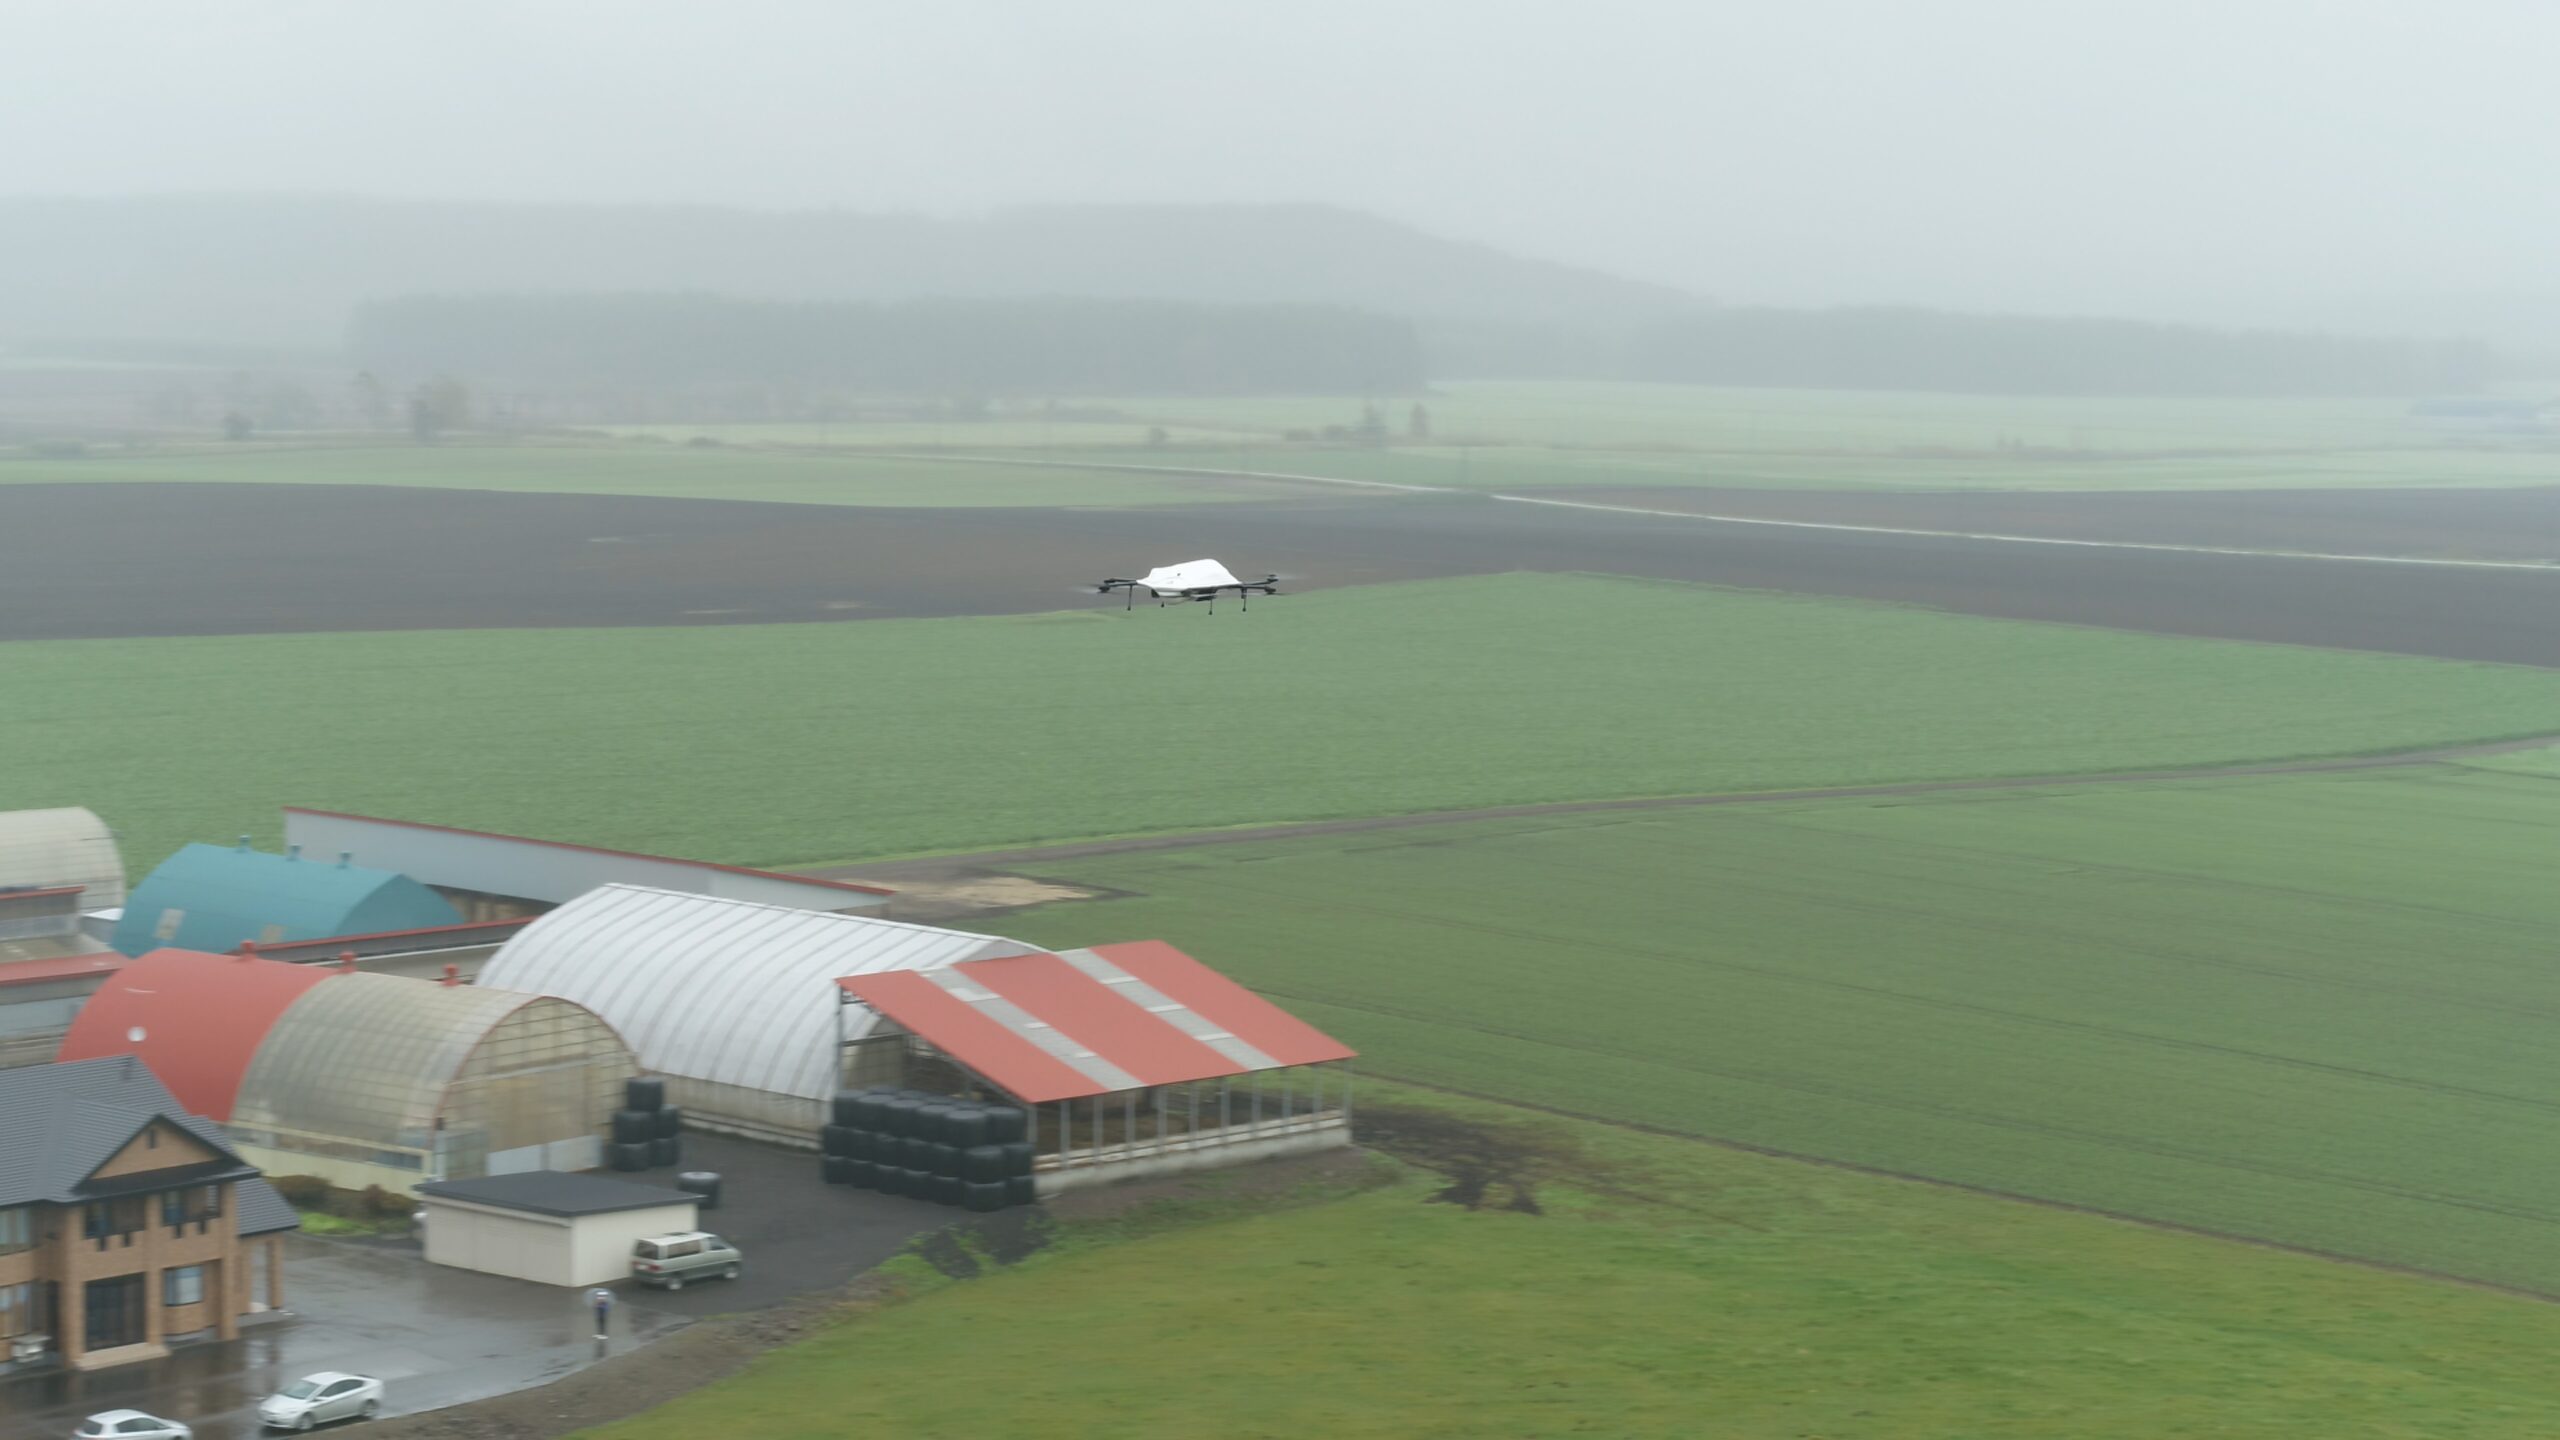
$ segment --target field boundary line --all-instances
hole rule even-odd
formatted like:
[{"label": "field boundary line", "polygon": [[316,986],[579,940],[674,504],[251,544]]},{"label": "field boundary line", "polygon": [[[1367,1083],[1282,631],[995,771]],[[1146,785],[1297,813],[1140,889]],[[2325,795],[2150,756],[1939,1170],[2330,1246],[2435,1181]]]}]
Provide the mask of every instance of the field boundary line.
[{"label": "field boundary line", "polygon": [[2560,734],[2540,734],[2404,750],[2165,769],[1887,782],[1870,785],[1541,802],[1461,810],[1286,822],[1215,829],[1044,842],[993,850],[890,857],[869,861],[771,867],[824,879],[872,879],[894,886],[898,877],[929,878],[967,870],[1126,853],[1361,833],[1445,824],[1666,809],[1847,799],[1888,799],[1963,792],[2304,775],[2422,766],[2560,745]]},{"label": "field boundary line", "polygon": [[1482,497],[1497,502],[1707,523],[1916,538],[2249,558],[2263,558],[2447,568],[2560,572],[2560,562],[2382,555],[2175,543],[2087,539],[1782,519],[1619,505],[1453,487],[1256,470],[899,453],[887,458],[954,461],[1034,467],[1124,471],[1184,476],[1312,483],[1408,493]]}]

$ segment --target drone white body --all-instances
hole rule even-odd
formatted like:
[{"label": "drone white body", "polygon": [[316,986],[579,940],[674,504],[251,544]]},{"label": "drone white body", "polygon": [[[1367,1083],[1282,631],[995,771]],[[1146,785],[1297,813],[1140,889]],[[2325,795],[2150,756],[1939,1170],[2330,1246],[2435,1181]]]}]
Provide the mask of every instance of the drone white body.
[{"label": "drone white body", "polygon": [[1171,600],[1208,602],[1212,604],[1222,592],[1233,591],[1248,604],[1251,593],[1276,594],[1280,576],[1271,575],[1258,582],[1241,580],[1217,559],[1202,559],[1154,568],[1138,579],[1111,578],[1096,586],[1096,593],[1126,592],[1133,608],[1135,594],[1142,589],[1161,603]]}]

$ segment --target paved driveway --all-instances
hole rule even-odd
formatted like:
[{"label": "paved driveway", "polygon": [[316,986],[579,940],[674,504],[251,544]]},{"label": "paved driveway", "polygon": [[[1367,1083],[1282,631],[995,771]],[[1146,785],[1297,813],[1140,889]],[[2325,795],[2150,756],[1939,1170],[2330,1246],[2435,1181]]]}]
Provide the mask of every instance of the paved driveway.
[{"label": "paved driveway", "polygon": [[[900,1250],[910,1239],[963,1218],[945,1206],[820,1184],[816,1156],[689,1134],[685,1169],[715,1169],[725,1176],[723,1205],[704,1215],[704,1225],[731,1238],[747,1256],[747,1275],[736,1283],[709,1281],[673,1294],[620,1285],[610,1340],[597,1344],[579,1291],[424,1265],[415,1244],[287,1237],[286,1288],[291,1314],[253,1322],[237,1343],[187,1345],[163,1360],[94,1373],[0,1379],[0,1440],[68,1436],[85,1414],[127,1406],[187,1421],[202,1440],[245,1440],[259,1433],[253,1407],[276,1387],[312,1370],[340,1369],[386,1380],[386,1415],[410,1414],[536,1386],[686,1326],[693,1317],[769,1305],[809,1291],[837,1288]],[[667,1184],[667,1171],[630,1177]]]}]

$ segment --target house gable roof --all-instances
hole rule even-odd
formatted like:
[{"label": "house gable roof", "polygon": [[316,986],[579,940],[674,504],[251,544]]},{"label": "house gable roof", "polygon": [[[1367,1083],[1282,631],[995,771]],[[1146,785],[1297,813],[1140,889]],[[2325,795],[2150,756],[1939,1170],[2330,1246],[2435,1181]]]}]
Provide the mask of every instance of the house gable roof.
[{"label": "house gable roof", "polygon": [[185,1112],[143,1062],[129,1057],[108,1058],[0,1070],[0,1208],[33,1203],[75,1203],[95,1195],[138,1188],[134,1182],[95,1182],[95,1173],[156,1121],[166,1121],[207,1146],[221,1163],[187,1166],[189,1184],[255,1177],[257,1172],[240,1156],[220,1127]]}]

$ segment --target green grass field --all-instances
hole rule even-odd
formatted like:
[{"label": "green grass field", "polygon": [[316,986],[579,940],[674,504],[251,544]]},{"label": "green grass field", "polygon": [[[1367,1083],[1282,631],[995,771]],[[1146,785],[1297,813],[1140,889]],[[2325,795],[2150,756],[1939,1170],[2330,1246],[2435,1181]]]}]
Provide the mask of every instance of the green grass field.
[{"label": "green grass field", "polygon": [[2560,730],[2560,674],[2530,669],[2007,622],[1856,602],[1574,576],[1508,576],[1316,592],[1255,612],[1250,626],[1096,609],[1036,616],[759,627],[381,633],[28,643],[0,646],[0,808],[85,803],[111,819],[137,872],[185,841],[274,834],[280,803],[339,808],[750,864],[791,864],[1090,836],[1566,800],[2186,765],[2392,749]]},{"label": "green grass field", "polygon": [[[1404,435],[1411,399],[1379,401],[1399,440],[1392,449],[1358,449],[1283,443],[1286,435],[1357,423],[1364,401],[1346,397],[1137,397],[1085,402],[1061,416],[1028,406],[980,421],[874,420],[602,427],[585,438],[459,442],[433,447],[351,439],[96,450],[84,459],[0,458],[0,483],[141,480],[395,485],[722,498],[855,505],[1148,505],[1265,497],[1294,489],[1071,468],[1061,462],[1269,471],[1466,488],[1681,486],[1804,489],[2141,490],[2560,486],[2560,446],[2429,429],[2408,419],[2402,400],[2203,400],[1995,397],[1740,389],[1666,385],[1466,382],[1444,385],[1422,401],[1434,419],[1425,442]],[[970,457],[1048,461],[1053,468],[969,463]]]},{"label": "green grass field", "polygon": [[1362,1049],[1371,1071],[1704,1135],[2560,1293],[2560,1083],[2547,1037],[2560,1002],[2551,942],[2560,932],[2560,793],[2543,772],[2482,762],[2324,774],[1746,805],[1426,827],[1060,862],[1035,872],[1141,897],[1065,904],[1005,920],[1007,931],[1050,946],[1158,936],[1191,949]]},{"label": "green grass field", "polygon": [[79,459],[0,458],[0,484],[125,482],[356,485],[743,500],[855,506],[1133,506],[1245,500],[1299,492],[1294,488],[1106,471],[970,463],[964,460],[913,461],[849,453],[805,454],[766,449],[713,448],[594,442],[290,445],[131,451],[99,450]]},{"label": "green grass field", "polygon": [[1371,1102],[1450,1114],[1549,1152],[1566,1175],[1536,1188],[1544,1215],[1426,1203],[1428,1180],[1305,1207],[1228,1215],[1213,1184],[1195,1203],[1211,1218],[1081,1234],[1023,1264],[870,1310],[674,1404],[589,1434],[611,1440],[750,1434],[804,1440],[875,1431],[930,1440],[1037,1434],[1131,1437],[1564,1436],[1897,1440],[1967,1437],[2485,1437],[2547,1434],[2560,1423],[2560,1311],[2545,1304],[2048,1209],[1369,1086]]}]

